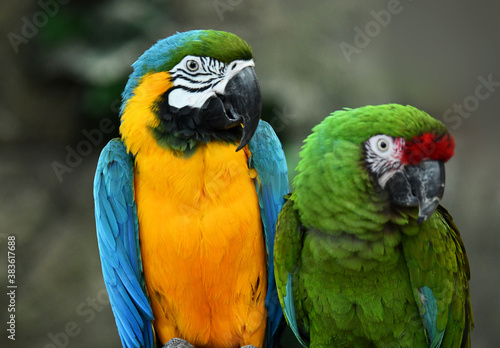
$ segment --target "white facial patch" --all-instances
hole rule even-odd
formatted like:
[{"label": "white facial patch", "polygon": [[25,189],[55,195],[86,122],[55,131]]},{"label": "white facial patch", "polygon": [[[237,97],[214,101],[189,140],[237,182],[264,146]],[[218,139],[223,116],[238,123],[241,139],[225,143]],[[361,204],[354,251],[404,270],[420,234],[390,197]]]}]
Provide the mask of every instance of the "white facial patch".
[{"label": "white facial patch", "polygon": [[370,171],[375,175],[380,186],[384,188],[388,180],[398,171],[402,170],[403,166],[400,160],[402,149],[404,145],[404,140],[400,138],[395,138],[382,134],[371,136],[365,144],[366,154],[366,162]]},{"label": "white facial patch", "polygon": [[188,106],[192,108],[200,108],[205,102],[209,98],[218,94],[223,94],[228,82],[244,68],[254,66],[254,60],[236,60],[228,64],[223,63],[213,58],[207,57],[187,56],[182,59],[170,72],[174,88],[169,94],[169,104],[174,107],[179,108]]}]

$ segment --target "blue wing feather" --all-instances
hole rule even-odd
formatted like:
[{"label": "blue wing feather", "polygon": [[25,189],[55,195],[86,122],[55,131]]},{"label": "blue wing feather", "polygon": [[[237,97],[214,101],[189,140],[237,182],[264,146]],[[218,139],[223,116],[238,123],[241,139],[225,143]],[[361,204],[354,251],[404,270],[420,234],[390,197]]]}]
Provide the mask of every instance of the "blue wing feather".
[{"label": "blue wing feather", "polygon": [[437,302],[433,292],[429,287],[425,286],[418,290],[425,300],[421,302],[421,306],[420,313],[424,320],[425,327],[426,327],[430,342],[430,348],[440,348],[445,332],[444,330],[440,332],[437,329],[437,321],[438,317]]},{"label": "blue wing feather", "polygon": [[103,150],[100,156],[94,182],[94,193],[97,236],[104,280],[107,289],[121,340],[124,347],[153,347],[153,335],[151,323],[153,319],[152,310],[145,289],[142,271],[138,234],[137,212],[134,199],[133,182],[133,159],[127,152],[125,147],[120,139],[113,139]]},{"label": "blue wing feather", "polygon": [[258,193],[261,215],[265,237],[268,261],[268,288],[266,300],[266,307],[268,311],[267,336],[268,348],[272,348],[273,345],[280,333],[278,329],[283,320],[283,313],[279,300],[274,277],[274,264],[273,260],[274,240],[276,223],[278,215],[285,201],[284,196],[289,193],[289,189],[286,160],[282,147],[278,138],[269,124],[261,120],[257,129],[249,144],[249,149],[252,154],[249,163],[250,168],[255,168],[258,175],[258,180],[256,180],[256,188]]},{"label": "blue wing feather", "polygon": [[287,282],[285,287],[286,289],[286,295],[283,297],[285,314],[289,325],[295,336],[304,348],[309,346],[308,342],[301,337],[298,326],[296,318],[296,314],[294,302],[293,289],[293,280],[292,275],[288,272],[287,278]]}]

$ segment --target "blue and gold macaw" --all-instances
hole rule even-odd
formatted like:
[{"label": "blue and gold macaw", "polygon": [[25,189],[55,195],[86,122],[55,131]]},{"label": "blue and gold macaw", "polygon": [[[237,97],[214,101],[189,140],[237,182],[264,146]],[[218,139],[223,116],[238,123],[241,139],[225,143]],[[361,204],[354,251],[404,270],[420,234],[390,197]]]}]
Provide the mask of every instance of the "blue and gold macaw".
[{"label": "blue and gold macaw", "polygon": [[277,217],[289,189],[285,157],[279,141],[269,124],[260,120],[261,99],[250,46],[234,34],[209,30],[198,30],[176,34],[160,41],[144,53],[133,65],[134,70],[125,88],[121,113],[120,139],[112,139],[101,153],[94,182],[95,211],[98,241],[104,279],[122,343],[126,347],[152,347],[158,342],[164,345],[173,338],[181,338],[198,347],[239,347],[248,345],[272,347],[279,335],[282,315],[274,279],[273,258],[274,229]]}]

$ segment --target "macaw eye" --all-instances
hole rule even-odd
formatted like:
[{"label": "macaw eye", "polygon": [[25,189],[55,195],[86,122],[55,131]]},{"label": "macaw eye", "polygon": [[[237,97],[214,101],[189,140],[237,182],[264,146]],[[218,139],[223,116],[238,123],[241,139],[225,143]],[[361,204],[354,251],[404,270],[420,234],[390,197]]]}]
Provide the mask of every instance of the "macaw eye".
[{"label": "macaw eye", "polygon": [[392,155],[394,148],[394,139],[386,135],[381,134],[370,137],[366,144],[371,150],[376,155],[384,158]]},{"label": "macaw eye", "polygon": [[186,66],[189,71],[193,72],[197,70],[198,70],[199,66],[198,62],[194,60],[189,60],[186,62]]},{"label": "macaw eye", "polygon": [[385,152],[389,149],[389,145],[386,139],[379,139],[377,143],[377,146],[380,151]]}]

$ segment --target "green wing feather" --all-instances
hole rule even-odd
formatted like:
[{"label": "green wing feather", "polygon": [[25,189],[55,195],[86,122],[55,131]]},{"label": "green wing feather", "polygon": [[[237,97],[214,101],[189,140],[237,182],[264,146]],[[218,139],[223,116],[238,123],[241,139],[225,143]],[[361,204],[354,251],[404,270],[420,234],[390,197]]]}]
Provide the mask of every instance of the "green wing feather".
[{"label": "green wing feather", "polygon": [[308,334],[306,316],[302,309],[301,299],[305,297],[300,295],[299,281],[300,257],[303,244],[303,228],[301,225],[297,211],[293,208],[293,201],[287,197],[287,201],[280,212],[277,223],[276,232],[276,239],[274,252],[276,284],[281,305],[284,310],[285,317],[290,327],[299,341],[304,346],[308,346]]},{"label": "green wing feather", "polygon": [[470,271],[465,249],[458,230],[452,219],[451,215],[440,205],[437,210],[427,222],[422,224],[417,234],[408,236],[402,240],[403,248],[409,271],[411,285],[414,292],[415,300],[419,308],[421,316],[424,320],[430,347],[452,348],[459,347],[470,347],[470,332],[473,326],[473,321],[468,283],[470,276]]}]

